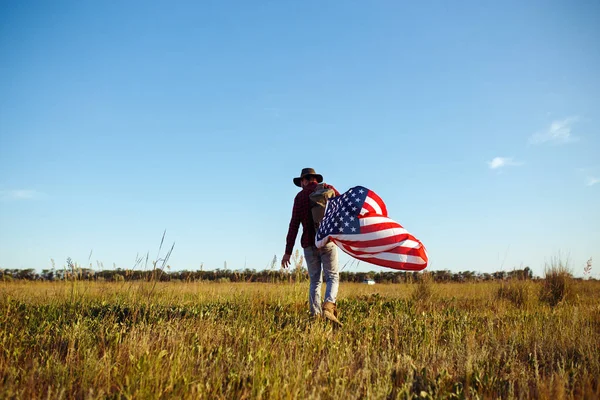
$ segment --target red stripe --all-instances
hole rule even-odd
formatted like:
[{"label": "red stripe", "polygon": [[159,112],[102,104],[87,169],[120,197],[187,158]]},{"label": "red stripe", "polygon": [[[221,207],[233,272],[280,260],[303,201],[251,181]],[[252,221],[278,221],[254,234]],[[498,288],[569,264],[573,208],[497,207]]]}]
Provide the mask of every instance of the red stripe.
[{"label": "red stripe", "polygon": [[365,216],[371,214],[378,214],[372,206],[365,201],[363,204],[362,208],[366,210],[366,212],[362,212],[362,210],[360,214],[362,216]]},{"label": "red stripe", "polygon": [[360,234],[364,234],[371,233],[387,229],[404,229],[401,225],[396,222],[392,220],[388,221],[390,222],[385,222],[374,224],[362,226],[360,228]]},{"label": "red stripe", "polygon": [[397,262],[392,261],[388,260],[371,259],[363,261],[369,262],[373,264],[393,269],[400,270],[416,271],[420,271],[426,268],[427,264],[417,264]]},{"label": "red stripe", "polygon": [[370,190],[369,191],[367,197],[370,197],[377,202],[377,203],[382,210],[382,211],[381,215],[386,216],[388,215],[386,206],[382,199],[374,192]]}]

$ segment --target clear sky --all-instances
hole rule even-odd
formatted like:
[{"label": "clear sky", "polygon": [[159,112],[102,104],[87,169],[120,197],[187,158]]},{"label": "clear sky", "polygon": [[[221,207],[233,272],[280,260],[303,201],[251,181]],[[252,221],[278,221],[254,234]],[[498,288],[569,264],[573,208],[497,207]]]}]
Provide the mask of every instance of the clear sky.
[{"label": "clear sky", "polygon": [[[376,1],[123,1],[4,1],[0,13],[0,268],[49,268],[52,257],[60,268],[68,256],[81,264],[103,262],[105,268],[132,268],[137,252],[155,256],[164,229],[166,244],[176,243],[170,262],[173,269],[224,268],[265,268],[275,255],[281,260],[296,187],[291,182],[303,167],[313,167],[340,191],[362,184],[381,195],[391,216],[426,244],[433,269],[492,271],[530,266],[537,275],[554,255],[570,259],[575,275],[581,275],[587,259],[594,257],[593,275],[600,277],[600,3],[592,1],[420,2]],[[346,267],[351,271],[386,270],[362,263]]]}]

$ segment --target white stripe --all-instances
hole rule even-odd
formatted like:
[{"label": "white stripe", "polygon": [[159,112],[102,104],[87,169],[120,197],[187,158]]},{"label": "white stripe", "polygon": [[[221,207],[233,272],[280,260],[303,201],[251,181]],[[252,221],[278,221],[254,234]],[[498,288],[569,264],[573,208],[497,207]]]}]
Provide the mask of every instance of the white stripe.
[{"label": "white stripe", "polygon": [[367,196],[365,202],[366,203],[370,205],[375,211],[376,214],[382,214],[382,210],[378,203],[373,199],[371,197]]},{"label": "white stripe", "polygon": [[365,241],[385,238],[387,237],[403,235],[409,233],[405,229],[399,228],[390,228],[375,232],[363,234],[332,234],[328,236],[339,240],[350,241]]},{"label": "white stripe", "polygon": [[329,236],[326,236],[326,237],[320,240],[316,240],[316,237],[315,240],[315,244],[317,248],[321,248],[325,246],[329,241]]},{"label": "white stripe", "polygon": [[414,264],[423,265],[427,263],[425,260],[420,257],[416,256],[399,254],[391,253],[381,253],[375,256],[364,256],[364,258],[374,258],[387,261],[407,263]]},{"label": "white stripe", "polygon": [[360,226],[365,226],[372,225],[380,223],[392,223],[400,225],[395,221],[387,217],[379,216],[368,216],[370,217],[365,217],[360,219]]}]

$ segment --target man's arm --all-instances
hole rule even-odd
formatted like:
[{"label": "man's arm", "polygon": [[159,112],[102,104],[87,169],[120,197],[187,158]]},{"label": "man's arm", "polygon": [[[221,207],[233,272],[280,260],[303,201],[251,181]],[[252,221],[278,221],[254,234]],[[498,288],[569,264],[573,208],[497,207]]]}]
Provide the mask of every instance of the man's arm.
[{"label": "man's arm", "polygon": [[291,220],[290,220],[288,232],[286,240],[286,246],[285,253],[282,259],[281,265],[286,269],[290,264],[290,260],[293,249],[294,244],[299,230],[300,222],[301,224],[298,197],[296,197],[294,201]]}]

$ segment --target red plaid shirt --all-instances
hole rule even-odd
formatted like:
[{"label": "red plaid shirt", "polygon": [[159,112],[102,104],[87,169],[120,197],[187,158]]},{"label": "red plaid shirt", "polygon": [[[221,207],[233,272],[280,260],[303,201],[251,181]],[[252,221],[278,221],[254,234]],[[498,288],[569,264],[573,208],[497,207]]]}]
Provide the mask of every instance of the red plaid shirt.
[{"label": "red plaid shirt", "polygon": [[[301,246],[304,248],[315,245],[315,240],[316,232],[312,220],[312,216],[310,212],[310,203],[309,196],[315,189],[318,183],[312,182],[301,190],[296,196],[294,200],[292,215],[287,236],[285,254],[291,255],[295,242],[299,228],[300,223],[302,224],[303,230],[301,238]],[[333,189],[337,197],[340,193],[331,185],[325,184],[325,187]]]}]

